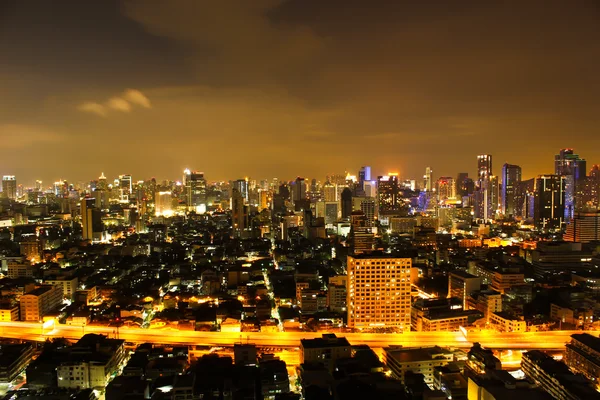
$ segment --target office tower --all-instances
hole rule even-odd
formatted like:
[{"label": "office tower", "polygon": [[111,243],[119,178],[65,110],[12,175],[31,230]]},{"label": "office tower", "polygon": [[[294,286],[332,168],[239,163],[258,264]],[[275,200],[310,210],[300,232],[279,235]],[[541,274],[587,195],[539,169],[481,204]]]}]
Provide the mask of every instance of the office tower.
[{"label": "office tower", "polygon": [[566,228],[566,232],[564,236],[564,241],[587,243],[600,240],[600,211],[590,212],[580,212],[576,211],[573,218],[569,222]]},{"label": "office tower", "polygon": [[34,190],[37,191],[42,191],[43,189],[43,184],[41,180],[37,180],[35,181]]},{"label": "office tower", "polygon": [[[465,196],[469,195],[465,186],[465,181],[469,178],[469,174],[466,172],[459,172],[457,177],[456,178],[456,198],[457,196],[460,200],[461,199]],[[473,181],[472,178],[471,181]]]},{"label": "office tower", "polygon": [[80,208],[82,231],[82,236],[83,240],[92,240],[93,236],[92,219],[93,219],[92,214],[94,206],[94,199],[88,198],[83,198],[80,203]]},{"label": "office tower", "polygon": [[125,175],[120,175],[118,181],[119,197],[119,201],[124,203],[128,203],[131,197],[133,191],[132,176],[127,174]]},{"label": "office tower", "polygon": [[335,185],[334,185],[328,181],[323,186],[323,197],[324,201],[329,202],[333,202],[337,201],[337,194]]},{"label": "office tower", "polygon": [[537,229],[544,230],[555,230],[561,228],[564,220],[565,196],[565,188],[566,182],[565,177],[556,175],[541,175],[536,178],[534,193],[535,197],[534,216],[534,223]]},{"label": "office tower", "polygon": [[234,188],[235,188],[242,197],[246,203],[248,202],[249,198],[249,193],[248,180],[247,178],[245,179],[239,179],[233,182],[232,189],[232,193]]},{"label": "office tower", "polygon": [[398,178],[397,174],[389,174],[386,176],[379,176],[377,184],[379,214],[394,213],[399,212],[402,207],[401,199],[400,195]]},{"label": "office tower", "polygon": [[232,190],[232,195],[230,200],[231,204],[230,205],[232,216],[232,235],[235,237],[240,237],[244,236],[244,234],[248,227],[248,212],[242,194],[235,186]]},{"label": "office tower", "polygon": [[437,179],[436,188],[438,200],[438,203],[443,202],[447,200],[454,200],[456,197],[456,184],[454,179],[450,177],[441,177]]},{"label": "office tower", "polygon": [[349,188],[345,188],[342,193],[341,196],[341,204],[342,218],[349,218],[352,213],[352,196],[353,198],[352,192]]},{"label": "office tower", "polygon": [[460,270],[452,271],[448,276],[448,298],[455,298],[460,299],[463,309],[467,309],[467,298],[474,292],[480,290],[482,278]]},{"label": "office tower", "polygon": [[499,203],[499,189],[498,178],[492,175],[492,155],[478,155],[478,178],[474,195],[474,210],[475,218],[487,221],[494,219]]},{"label": "office tower", "polygon": [[428,192],[430,192],[432,189],[432,174],[433,172],[431,168],[430,167],[426,167],[426,171],[424,177],[424,185],[423,189]]},{"label": "office tower", "polygon": [[2,196],[13,200],[17,198],[17,186],[16,177],[11,175],[4,175],[2,181]]},{"label": "office tower", "polygon": [[576,207],[576,187],[579,181],[586,177],[586,160],[579,157],[579,155],[573,153],[573,149],[561,149],[558,155],[555,155],[555,175],[561,176],[565,176],[565,193],[564,216],[567,221],[572,217]]},{"label": "office tower", "polygon": [[580,178],[577,183],[576,190],[576,211],[591,212],[600,209],[600,166],[596,165],[593,165],[588,175],[588,176]]},{"label": "office tower", "polygon": [[154,202],[155,212],[156,216],[171,216],[173,213],[173,206],[172,191],[156,191],[154,198]]},{"label": "office tower", "polygon": [[108,190],[108,186],[107,179],[102,171],[100,178],[99,176],[97,183],[96,184],[96,190]]},{"label": "office tower", "polygon": [[411,315],[411,271],[412,259],[387,256],[380,256],[364,254],[353,256],[348,256],[347,266],[348,284],[347,300],[348,314],[348,328],[365,329],[392,327],[406,331],[410,331]]},{"label": "office tower", "polygon": [[83,240],[98,241],[102,238],[102,232],[104,229],[101,217],[102,217],[101,211],[95,206],[96,202],[94,198],[83,198],[80,202],[80,208],[82,232],[82,236]]},{"label": "office tower", "polygon": [[534,217],[534,197],[535,179],[531,179],[518,182],[515,189],[514,212],[514,217],[521,219],[529,219]]},{"label": "office tower", "polygon": [[184,170],[183,182],[185,189],[185,197],[188,210],[202,213],[206,211],[206,182],[203,172],[191,171],[188,169]]},{"label": "office tower", "polygon": [[363,185],[365,181],[370,181],[371,179],[371,167],[369,166],[362,166],[360,170],[358,175],[360,184]]},{"label": "office tower", "polygon": [[487,179],[492,175],[492,155],[478,155],[478,180],[482,180]]},{"label": "office tower", "polygon": [[506,216],[515,216],[515,197],[518,185],[521,180],[521,167],[516,165],[505,163],[502,169],[501,199],[501,213]]},{"label": "office tower", "polygon": [[295,181],[292,183],[292,198],[294,202],[300,201],[306,199],[307,188],[306,183],[304,178],[298,177],[297,177]]}]

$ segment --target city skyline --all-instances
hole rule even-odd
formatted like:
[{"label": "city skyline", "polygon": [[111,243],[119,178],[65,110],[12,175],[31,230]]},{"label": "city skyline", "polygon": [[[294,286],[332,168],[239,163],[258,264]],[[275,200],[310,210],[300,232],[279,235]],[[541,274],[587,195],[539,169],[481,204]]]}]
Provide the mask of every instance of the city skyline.
[{"label": "city skyline", "polygon": [[[330,171],[351,170],[368,163],[375,170],[396,170],[403,176],[420,176],[427,165],[442,176],[453,175],[455,171],[474,171],[471,154],[493,154],[498,163],[520,164],[527,177],[553,171],[547,155],[567,146],[585,150],[587,160],[600,159],[596,135],[598,98],[592,94],[600,79],[591,67],[600,58],[593,45],[599,37],[596,27],[597,8],[584,2],[549,4],[535,1],[513,6],[480,2],[440,3],[433,7],[405,2],[381,2],[367,6],[359,2],[280,1],[202,3],[195,1],[108,1],[100,2],[63,1],[46,4],[24,1],[3,2],[0,47],[5,61],[0,68],[0,137],[7,151],[0,163],[1,173],[46,181],[67,175],[72,180],[83,180],[102,171],[108,174],[127,172],[139,177],[151,167],[156,177],[178,176],[182,167],[192,164],[217,180],[239,175],[270,176],[274,167],[284,176],[324,176]],[[213,19],[223,19],[224,24],[209,24]]]}]

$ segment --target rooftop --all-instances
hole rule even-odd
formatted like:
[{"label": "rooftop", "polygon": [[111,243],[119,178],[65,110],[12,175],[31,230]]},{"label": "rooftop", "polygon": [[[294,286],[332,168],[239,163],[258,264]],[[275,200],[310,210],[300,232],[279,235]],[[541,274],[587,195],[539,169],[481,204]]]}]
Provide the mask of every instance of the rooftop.
[{"label": "rooftop", "polygon": [[595,351],[600,352],[600,338],[587,333],[582,333],[580,334],[575,334],[571,335],[572,339],[577,341],[586,346],[589,347]]},{"label": "rooftop", "polygon": [[439,358],[446,357],[453,354],[451,351],[438,346],[432,346],[434,347],[412,348],[385,348],[384,351],[387,355],[387,357],[391,357],[398,362],[404,363],[405,362],[413,362],[433,360]]},{"label": "rooftop", "polygon": [[350,347],[348,340],[344,337],[338,337],[334,334],[323,334],[322,338],[308,339],[301,339],[301,346],[304,348],[312,348],[310,349],[333,347]]}]

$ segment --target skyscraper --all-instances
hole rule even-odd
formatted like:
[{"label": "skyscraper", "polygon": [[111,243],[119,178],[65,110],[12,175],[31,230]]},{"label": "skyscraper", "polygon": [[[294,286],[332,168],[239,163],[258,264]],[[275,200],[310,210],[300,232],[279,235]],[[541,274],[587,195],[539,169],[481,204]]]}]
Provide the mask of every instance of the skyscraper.
[{"label": "skyscraper", "polygon": [[346,188],[342,191],[341,198],[341,204],[342,218],[350,218],[352,211],[353,207],[352,202],[352,196],[353,198],[352,192],[350,188]]},{"label": "skyscraper", "polygon": [[437,192],[438,202],[443,202],[447,200],[452,200],[456,199],[456,185],[455,180],[451,177],[440,177],[437,181]]},{"label": "skyscraper", "polygon": [[16,199],[17,195],[17,186],[16,177],[11,175],[4,175],[2,181],[2,193],[3,197],[6,197],[13,200]]},{"label": "skyscraper", "polygon": [[242,195],[237,188],[234,187],[232,190],[231,202],[230,206],[232,215],[232,233],[233,237],[241,237],[245,236],[245,232],[248,227],[248,214],[247,207],[244,203],[244,199]]},{"label": "skyscraper", "polygon": [[183,183],[185,188],[185,194],[186,204],[189,210],[197,212],[205,212],[206,208],[206,182],[203,172],[193,172],[188,169],[184,170],[184,179]]},{"label": "skyscraper", "polygon": [[323,197],[324,201],[329,202],[334,202],[338,199],[336,197],[337,193],[335,185],[327,181],[323,186]]},{"label": "skyscraper", "polygon": [[488,179],[492,174],[492,155],[478,155],[478,180]]},{"label": "skyscraper", "polygon": [[248,202],[249,198],[249,191],[248,180],[247,178],[245,179],[239,179],[233,182],[232,191],[233,193],[233,189],[236,189],[242,197],[246,203]]},{"label": "skyscraper", "polygon": [[358,176],[359,180],[359,184],[362,186],[363,185],[365,181],[367,181],[371,180],[371,167],[369,166],[362,166],[359,172]]},{"label": "skyscraper", "polygon": [[501,213],[506,216],[515,216],[515,196],[518,184],[521,180],[521,167],[516,165],[505,163],[502,169],[501,199]]},{"label": "skyscraper", "polygon": [[566,181],[565,177],[556,175],[541,175],[536,178],[534,193],[535,197],[534,216],[534,223],[536,227],[541,230],[553,230],[560,229],[564,221],[565,197],[565,191]]},{"label": "skyscraper", "polygon": [[124,175],[120,175],[119,178],[120,202],[129,202],[131,195],[133,191],[133,186],[132,179],[131,175],[126,174]]},{"label": "skyscraper", "polygon": [[378,202],[379,214],[392,213],[399,212],[401,209],[401,201],[399,189],[398,174],[389,174],[386,176],[379,176],[377,186]]},{"label": "skyscraper", "polygon": [[432,176],[433,172],[430,167],[427,167],[426,170],[424,177],[424,190],[428,192],[431,192],[432,188]]},{"label": "skyscraper", "polygon": [[572,218],[576,207],[576,186],[579,181],[586,176],[586,160],[581,158],[571,149],[561,149],[558,155],[555,156],[555,175],[561,176],[565,176],[565,203],[564,205],[565,219],[568,220]]},{"label": "skyscraper", "polygon": [[348,280],[347,302],[348,312],[348,327],[360,329],[367,329],[393,327],[405,331],[410,330],[411,308],[411,289],[410,274],[412,263],[411,258],[400,258],[388,256],[365,255],[348,256],[347,266]]},{"label": "skyscraper", "polygon": [[292,198],[294,202],[305,200],[307,195],[307,188],[306,184],[305,179],[301,177],[297,177],[295,181],[292,184]]},{"label": "skyscraper", "polygon": [[492,175],[492,155],[478,155],[478,177],[476,185],[476,189],[474,195],[474,208],[475,218],[486,221],[494,219],[498,206],[499,199],[498,186],[498,178]]}]

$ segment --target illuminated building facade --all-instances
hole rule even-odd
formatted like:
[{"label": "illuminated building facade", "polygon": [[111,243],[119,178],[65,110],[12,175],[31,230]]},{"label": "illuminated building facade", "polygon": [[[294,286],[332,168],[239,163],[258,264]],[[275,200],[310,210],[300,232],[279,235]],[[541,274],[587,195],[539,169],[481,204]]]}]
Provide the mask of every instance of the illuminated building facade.
[{"label": "illuminated building facade", "polygon": [[515,216],[515,207],[516,193],[518,185],[521,181],[521,167],[519,166],[505,163],[503,166],[502,171],[501,198],[501,213],[506,216]]},{"label": "illuminated building facade", "polygon": [[378,176],[377,187],[378,208],[379,214],[384,214],[389,213],[391,214],[400,212],[402,208],[402,204],[399,187],[398,174],[389,174],[386,176]]},{"label": "illuminated building facade", "polygon": [[534,208],[534,223],[537,229],[544,230],[553,230],[560,229],[564,221],[565,198],[566,178],[558,175],[540,175],[535,179],[534,199],[535,203]]},{"label": "illuminated building facade", "polygon": [[576,206],[576,187],[580,180],[586,177],[586,160],[581,158],[571,149],[561,149],[558,155],[555,156],[555,175],[564,177],[565,182],[564,195],[564,218],[567,220],[573,217]]},{"label": "illuminated building facade", "polygon": [[13,200],[17,198],[17,184],[16,177],[11,175],[5,175],[2,179],[2,196],[7,198]]},{"label": "illuminated building facade", "polygon": [[456,197],[456,183],[454,178],[448,177],[440,177],[437,181],[437,188],[438,204],[447,200],[454,200]]},{"label": "illuminated building facade", "polygon": [[391,327],[406,331],[410,330],[411,306],[411,289],[410,276],[412,259],[364,254],[364,255],[349,256],[347,264],[348,282],[347,306],[348,310],[348,326],[352,328],[363,329]]},{"label": "illuminated building facade", "polygon": [[575,212],[574,217],[571,219],[566,228],[566,232],[564,236],[564,241],[587,243],[600,240],[600,211],[586,213],[580,212]]},{"label": "illuminated building facade", "polygon": [[189,210],[202,213],[206,211],[207,191],[206,181],[203,172],[190,171],[188,168],[184,172],[184,180],[183,182],[185,193],[186,204]]}]

